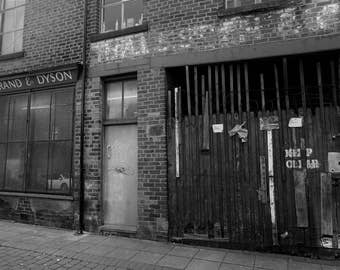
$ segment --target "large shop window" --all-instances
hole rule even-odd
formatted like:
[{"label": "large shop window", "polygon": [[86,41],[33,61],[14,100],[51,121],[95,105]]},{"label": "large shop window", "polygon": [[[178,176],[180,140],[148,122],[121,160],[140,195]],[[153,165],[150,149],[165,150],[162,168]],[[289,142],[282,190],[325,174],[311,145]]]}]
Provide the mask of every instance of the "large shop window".
[{"label": "large shop window", "polygon": [[23,34],[24,22],[25,4],[25,0],[0,0],[0,55],[8,54],[23,51]]},{"label": "large shop window", "polygon": [[102,25],[101,32],[115,31],[136,26],[141,25],[143,20],[143,0],[102,0]]},{"label": "large shop window", "polygon": [[60,91],[43,92],[39,92],[28,94],[22,94],[10,96],[0,96],[0,189],[7,191],[29,192],[40,193],[60,193],[67,194],[71,191],[72,134],[73,112],[73,95],[72,91]]}]

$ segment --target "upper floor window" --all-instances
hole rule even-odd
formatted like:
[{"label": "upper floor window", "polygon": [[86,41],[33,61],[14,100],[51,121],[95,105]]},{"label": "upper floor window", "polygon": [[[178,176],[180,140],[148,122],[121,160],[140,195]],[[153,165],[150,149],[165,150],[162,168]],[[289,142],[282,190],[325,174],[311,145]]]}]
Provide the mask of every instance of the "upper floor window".
[{"label": "upper floor window", "polygon": [[8,54],[22,51],[23,47],[23,36],[24,20],[25,4],[25,0],[0,0],[0,55]]},{"label": "upper floor window", "polygon": [[102,21],[101,32],[104,32],[120,30],[131,27],[141,25],[143,20],[143,0],[102,0]]},{"label": "upper floor window", "polygon": [[244,6],[250,5],[263,3],[264,2],[268,2],[268,0],[225,0],[225,4],[226,8],[234,8]]}]

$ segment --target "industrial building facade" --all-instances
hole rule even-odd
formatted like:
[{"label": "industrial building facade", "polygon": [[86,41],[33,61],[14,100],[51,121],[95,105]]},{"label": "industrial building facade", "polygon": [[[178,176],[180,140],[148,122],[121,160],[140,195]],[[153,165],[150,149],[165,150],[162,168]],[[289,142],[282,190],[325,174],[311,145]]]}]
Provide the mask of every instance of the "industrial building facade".
[{"label": "industrial building facade", "polygon": [[[85,229],[90,231],[133,236],[150,239],[174,239],[179,241],[242,248],[262,249],[276,247],[331,248],[338,251],[339,217],[338,175],[339,143],[339,47],[340,41],[339,2],[334,0],[191,1],[129,0],[78,1],[62,5],[35,0],[21,3],[7,0],[2,2],[1,13],[5,15],[15,8],[17,16],[24,12],[24,21],[17,20],[16,29],[6,29],[6,22],[1,24],[0,88],[2,129],[0,140],[1,170],[1,217],[45,225]],[[11,35],[13,46],[5,45]],[[14,2],[16,6],[7,8],[6,3]]]}]

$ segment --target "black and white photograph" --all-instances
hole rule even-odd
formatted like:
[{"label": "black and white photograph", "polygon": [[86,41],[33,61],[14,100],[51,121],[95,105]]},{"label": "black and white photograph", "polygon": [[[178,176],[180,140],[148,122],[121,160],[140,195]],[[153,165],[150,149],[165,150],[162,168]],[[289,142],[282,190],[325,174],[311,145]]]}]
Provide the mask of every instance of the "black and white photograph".
[{"label": "black and white photograph", "polygon": [[0,0],[0,270],[282,270],[340,270],[340,0]]}]

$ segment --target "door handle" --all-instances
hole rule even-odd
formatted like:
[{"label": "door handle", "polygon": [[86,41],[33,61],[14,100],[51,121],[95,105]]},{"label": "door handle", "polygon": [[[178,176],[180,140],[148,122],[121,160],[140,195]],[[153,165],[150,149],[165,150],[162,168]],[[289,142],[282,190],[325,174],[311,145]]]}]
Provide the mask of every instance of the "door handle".
[{"label": "door handle", "polygon": [[112,147],[113,146],[109,145],[107,147],[107,157],[109,160],[112,156]]}]

